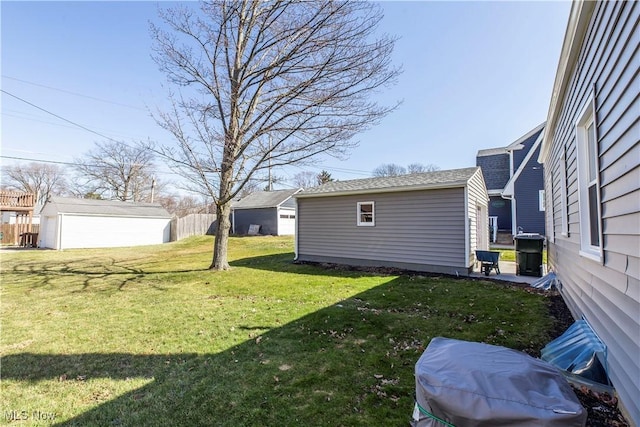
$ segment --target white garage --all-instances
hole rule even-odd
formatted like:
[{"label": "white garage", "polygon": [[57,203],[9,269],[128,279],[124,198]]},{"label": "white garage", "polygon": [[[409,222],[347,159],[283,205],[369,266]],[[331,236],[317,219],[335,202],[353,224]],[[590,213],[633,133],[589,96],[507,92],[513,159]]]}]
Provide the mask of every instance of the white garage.
[{"label": "white garage", "polygon": [[41,221],[38,247],[55,249],[120,247],[158,244],[170,241],[170,233],[171,215],[159,204],[53,197],[45,203],[40,213]]}]

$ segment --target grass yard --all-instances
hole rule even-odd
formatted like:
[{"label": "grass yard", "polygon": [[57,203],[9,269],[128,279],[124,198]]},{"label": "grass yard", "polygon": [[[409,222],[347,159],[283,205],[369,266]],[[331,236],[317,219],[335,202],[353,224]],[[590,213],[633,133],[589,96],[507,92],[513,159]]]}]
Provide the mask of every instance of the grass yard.
[{"label": "grass yard", "polygon": [[407,426],[413,409],[414,365],[433,336],[441,336],[497,344],[534,353],[547,342],[552,324],[545,297],[522,288],[504,286],[487,281],[460,280],[446,277],[397,276],[293,264],[293,239],[270,237],[230,238],[231,272],[208,272],[213,240],[203,237],[157,246],[121,249],[3,252],[1,262],[1,381],[2,424],[21,425],[135,426],[358,425]]}]

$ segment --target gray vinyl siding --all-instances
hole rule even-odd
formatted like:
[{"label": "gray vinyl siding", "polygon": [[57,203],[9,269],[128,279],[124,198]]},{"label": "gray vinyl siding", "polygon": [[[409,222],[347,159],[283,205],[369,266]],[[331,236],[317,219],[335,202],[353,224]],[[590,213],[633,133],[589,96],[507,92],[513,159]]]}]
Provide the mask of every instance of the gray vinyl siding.
[{"label": "gray vinyl siding", "polygon": [[235,222],[234,229],[236,234],[241,235],[246,235],[248,232],[250,224],[257,224],[261,226],[259,234],[264,235],[277,235],[277,208],[258,208],[256,209],[238,209],[234,210],[233,219]]},{"label": "gray vinyl siding", "polygon": [[[449,189],[436,189],[416,191],[307,198],[298,198],[298,225],[298,259],[304,261],[342,262],[347,264],[393,266],[415,270],[467,274],[469,265],[465,265],[465,209],[465,190],[461,187]],[[375,226],[357,226],[357,202],[375,202]]]},{"label": "gray vinyl siding", "polygon": [[[551,151],[545,163],[547,190],[552,192],[547,209],[547,222],[550,228],[549,264],[562,282],[562,294],[576,317],[585,317],[608,347],[608,361],[610,377],[621,399],[622,404],[635,424],[640,424],[640,293],[640,197],[639,94],[640,80],[638,71],[640,38],[639,33],[640,7],[638,2],[597,2],[564,98],[561,102],[557,123],[553,130]],[[580,256],[580,222],[578,195],[575,122],[593,90],[595,84],[595,119],[598,143],[603,244],[603,263]],[[565,214],[568,222],[568,235],[562,235],[562,221]],[[562,157],[566,150],[566,182],[563,182]],[[566,186],[566,213],[563,208],[562,186]]]},{"label": "gray vinyl siding", "polygon": [[489,250],[489,235],[488,231],[489,227],[488,218],[488,198],[482,172],[478,172],[472,176],[466,188],[467,194],[467,204],[469,223],[469,231],[468,235],[469,241],[469,260],[475,260],[475,250]]}]

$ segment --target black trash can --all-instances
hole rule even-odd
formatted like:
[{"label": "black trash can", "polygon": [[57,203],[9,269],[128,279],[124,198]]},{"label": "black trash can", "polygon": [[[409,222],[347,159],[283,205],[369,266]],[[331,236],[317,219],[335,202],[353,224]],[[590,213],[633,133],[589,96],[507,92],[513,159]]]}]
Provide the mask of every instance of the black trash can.
[{"label": "black trash can", "polygon": [[514,239],[515,241],[516,261],[516,275],[522,275],[542,277],[542,272],[544,237],[536,233],[523,233],[515,235]]}]

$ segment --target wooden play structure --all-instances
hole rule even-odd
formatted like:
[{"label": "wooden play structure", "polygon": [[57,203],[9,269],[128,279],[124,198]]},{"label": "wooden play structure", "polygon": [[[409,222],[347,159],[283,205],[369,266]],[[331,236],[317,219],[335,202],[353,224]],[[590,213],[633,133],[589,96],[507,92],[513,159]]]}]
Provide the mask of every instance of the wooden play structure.
[{"label": "wooden play structure", "polygon": [[30,193],[14,191],[0,191],[0,212],[14,212],[16,216],[15,224],[11,224],[12,243],[15,245],[28,246],[33,247],[37,246],[37,233],[33,233],[33,216],[36,198],[34,194]]}]

